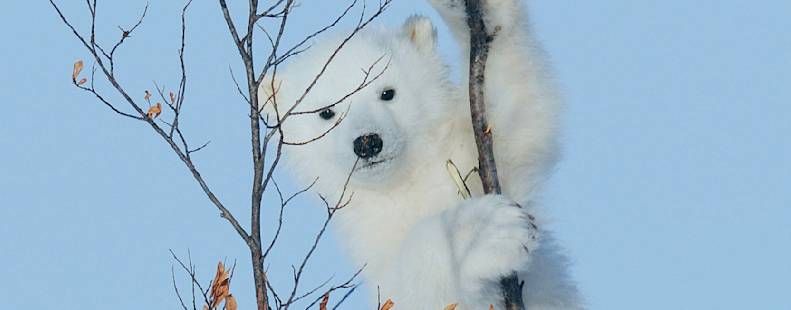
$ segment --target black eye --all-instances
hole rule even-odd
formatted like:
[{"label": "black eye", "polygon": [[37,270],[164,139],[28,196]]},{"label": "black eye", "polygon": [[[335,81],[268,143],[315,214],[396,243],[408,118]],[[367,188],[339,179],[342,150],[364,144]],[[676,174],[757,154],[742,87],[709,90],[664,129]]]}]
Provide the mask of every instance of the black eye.
[{"label": "black eye", "polygon": [[394,99],[395,94],[395,90],[393,89],[385,89],[380,95],[380,99],[384,101],[390,101]]},{"label": "black eye", "polygon": [[330,109],[325,109],[319,113],[319,115],[322,119],[329,120],[333,118],[335,116],[335,112]]}]

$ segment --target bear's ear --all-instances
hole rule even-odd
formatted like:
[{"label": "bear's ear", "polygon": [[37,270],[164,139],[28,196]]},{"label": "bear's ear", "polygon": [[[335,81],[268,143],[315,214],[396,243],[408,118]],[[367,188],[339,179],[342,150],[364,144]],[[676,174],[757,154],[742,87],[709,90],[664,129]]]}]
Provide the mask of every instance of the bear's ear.
[{"label": "bear's ear", "polygon": [[403,26],[403,33],[409,40],[412,43],[421,51],[433,51],[435,47],[437,33],[430,19],[424,16],[417,15],[413,15],[406,20]]},{"label": "bear's ear", "polygon": [[258,90],[258,107],[259,111],[266,120],[269,115],[268,119],[273,120],[275,119],[275,112],[274,105],[280,97],[278,94],[283,81],[278,78],[273,78],[270,76],[265,76],[259,85]]}]

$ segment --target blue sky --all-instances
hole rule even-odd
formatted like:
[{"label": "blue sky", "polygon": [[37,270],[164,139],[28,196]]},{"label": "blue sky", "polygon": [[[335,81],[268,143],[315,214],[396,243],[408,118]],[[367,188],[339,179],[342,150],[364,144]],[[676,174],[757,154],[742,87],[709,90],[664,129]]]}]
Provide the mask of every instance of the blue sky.
[{"label": "blue sky", "polygon": [[[791,39],[788,1],[562,1],[532,0],[530,4],[533,27],[548,52],[567,103],[563,127],[564,156],[543,197],[552,227],[574,261],[573,272],[592,309],[791,309],[787,291],[791,284]],[[179,161],[148,127],[121,119],[69,83],[72,62],[88,55],[60,23],[46,1],[9,1],[0,20],[3,67],[0,77],[4,116],[0,124],[0,296],[5,309],[162,309],[178,307],[171,285],[169,248],[184,256],[188,248],[207,281],[218,259],[238,260],[237,276],[231,286],[243,309],[250,309],[253,302],[246,247],[207,201]],[[215,1],[195,1],[189,16],[187,60],[191,74],[184,126],[194,144],[211,139],[211,145],[195,157],[200,169],[226,204],[246,222],[250,179],[246,108],[235,94],[227,66],[241,70]],[[120,54],[119,75],[124,84],[141,96],[154,80],[169,86],[177,85],[177,46],[179,1],[152,1],[147,20]],[[301,200],[289,210],[284,240],[269,263],[270,273],[280,287],[288,287],[289,264],[303,255],[322,214],[314,199]],[[323,243],[310,272],[313,283],[333,274],[340,280],[353,272],[332,234]],[[115,39],[117,25],[134,21],[143,1],[100,2],[100,39]],[[303,1],[291,41],[331,19],[327,12],[340,12],[341,1]],[[437,17],[423,1],[397,0],[379,23],[394,26],[414,12]],[[62,1],[68,14],[85,30],[83,2]],[[440,28],[442,51],[453,64],[457,56],[446,29]],[[347,309],[365,309],[364,294],[358,294],[349,303]]]}]

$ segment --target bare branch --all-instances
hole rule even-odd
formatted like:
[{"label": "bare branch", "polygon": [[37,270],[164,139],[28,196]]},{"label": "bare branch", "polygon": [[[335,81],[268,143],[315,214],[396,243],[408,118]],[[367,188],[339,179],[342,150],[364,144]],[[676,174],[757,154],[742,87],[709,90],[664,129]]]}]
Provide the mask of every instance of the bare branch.
[{"label": "bare branch", "polygon": [[243,46],[229,11],[225,0],[219,0],[221,9],[225,20],[229,28],[229,30],[236,46],[238,47],[240,53],[244,58],[245,52]]},{"label": "bare branch", "polygon": [[274,235],[271,240],[269,245],[262,255],[263,257],[267,257],[273,247],[279,238],[283,223],[284,210],[291,200],[305,193],[311,189],[315,185],[319,178],[314,179],[312,183],[306,187],[294,193],[289,197],[285,199],[277,183],[273,177],[272,181],[280,200],[280,208],[278,217],[278,221],[276,231]]},{"label": "bare branch", "polygon": [[210,140],[208,141],[199,147],[191,150],[188,150],[187,153],[189,154],[197,152],[208,146],[211,142]]},{"label": "bare branch", "polygon": [[[114,71],[114,55],[118,47],[122,45],[126,39],[130,37],[133,32],[141,25],[145,17],[148,10],[149,5],[147,2],[140,17],[136,23],[128,30],[123,29],[119,26],[120,31],[121,29],[121,37],[117,43],[113,47],[108,55],[106,55],[110,62],[110,72],[113,73]],[[95,17],[95,10],[92,15]],[[95,3],[99,0],[94,0],[94,5]]]},{"label": "bare branch", "polygon": [[208,295],[208,289],[204,290],[200,284],[190,258],[189,267],[171,250],[169,250],[174,260],[178,262],[180,266],[190,277],[191,282],[198,287],[203,296],[204,300],[206,304],[210,304],[210,298]]},{"label": "bare branch", "polygon": [[388,59],[387,63],[381,71],[371,78],[371,72],[376,65],[382,60],[384,56],[381,56],[372,64],[367,69],[362,69],[364,75],[363,79],[359,85],[353,90],[349,92],[331,104],[316,109],[305,111],[297,111],[291,112],[291,115],[312,114],[318,113],[325,110],[333,107],[343,102],[353,95],[367,87],[372,83],[381,77],[390,66],[391,59]]},{"label": "bare branch", "polygon": [[350,289],[339,302],[335,306],[333,309],[335,309],[341,305],[346,299],[349,295],[355,291],[358,286],[357,284],[352,284],[362,272],[366,266],[359,269],[345,282],[339,285],[331,287],[307,306],[306,309],[310,308],[317,303],[322,299],[324,295],[329,294],[337,290],[346,289]]},{"label": "bare branch", "polygon": [[[494,153],[492,131],[487,119],[484,100],[485,70],[491,41],[495,39],[493,34],[487,32],[483,14],[482,0],[466,0],[467,23],[470,29],[469,82],[469,93],[471,116],[478,153],[478,171],[485,193],[492,193],[501,194],[502,190],[498,179]],[[500,281],[505,306],[506,310],[525,310],[522,294],[522,286],[515,272]]]},{"label": "bare branch", "polygon": [[279,17],[277,14],[273,15],[272,16],[271,12],[285,1],[286,0],[277,0],[274,4],[265,10],[261,13],[257,15],[259,17],[257,18],[268,17]]},{"label": "bare branch", "polygon": [[333,310],[337,310],[348,298],[351,294],[355,292],[358,287],[358,285],[354,285],[350,287],[350,288],[343,296],[339,301],[333,308]]},{"label": "bare branch", "polygon": [[324,222],[315,237],[312,246],[304,257],[298,269],[294,270],[294,282],[293,287],[288,299],[284,304],[287,306],[296,301],[296,296],[300,280],[305,267],[318,246],[319,242],[323,236],[329,223],[332,219],[336,211],[337,211],[344,207],[342,204],[347,191],[349,182],[356,169],[359,159],[356,160],[349,173],[337,202],[334,207],[330,207],[325,198],[320,195],[321,198],[327,208],[328,212]]},{"label": "bare branch", "polygon": [[[147,122],[158,135],[160,135],[192,173],[194,179],[198,182],[202,189],[209,199],[221,212],[221,217],[225,218],[245,241],[249,243],[250,237],[230,212],[220,201],[212,191],[198,171],[194,164],[188,156],[185,149],[184,152],[169,135],[153,120],[148,118],[143,110],[131,97],[116,79],[113,72],[112,74],[100,55],[97,51],[95,41],[89,44],[83,36],[79,33],[62,13],[59,7],[55,4],[53,0],[48,0],[56,11],[64,24],[71,29],[76,38],[86,47],[91,54],[107,80],[124,99],[138,114],[135,118]],[[132,117],[115,109],[112,109],[118,113],[127,116]],[[92,30],[95,26],[95,20],[91,26]],[[95,5],[96,1],[94,1],[94,7],[93,14],[95,14]],[[107,105],[113,108],[113,106],[103,101]],[[94,94],[99,98],[98,94]]]},{"label": "bare branch", "polygon": [[235,86],[237,91],[244,100],[250,105],[252,105],[252,103],[249,98],[245,95],[236,79],[235,75],[233,71],[233,68],[229,66],[230,75]]},{"label": "bare branch", "polygon": [[[279,120],[281,124],[301,103],[323,75],[326,71],[332,61],[344,46],[372,21],[384,12],[391,2],[393,0],[384,0],[380,5],[377,11],[366,20],[364,20],[364,8],[356,27],[342,41],[333,51],[318,73],[316,74],[311,82],[302,94],[284,115],[283,119]],[[366,5],[364,1],[362,5]]]},{"label": "bare branch", "polygon": [[[331,28],[335,27],[348,13],[356,4],[358,0],[351,1],[351,3],[333,22],[309,35],[285,52],[284,55],[279,58],[275,61],[277,64],[281,63],[286,59],[294,55],[301,53],[300,48],[306,43]],[[266,69],[259,78],[262,79]],[[271,36],[270,39],[271,42]]]},{"label": "bare branch", "polygon": [[172,281],[175,292],[179,300],[180,304],[184,310],[188,310],[187,306],[186,306],[180,293],[177,285],[175,279],[175,273],[174,268],[172,265],[171,267]]},{"label": "bare branch", "polygon": [[291,142],[283,141],[282,143],[286,145],[305,145],[316,141],[324,137],[332,131],[338,127],[348,114],[351,107],[349,104],[346,111],[339,116],[329,129],[326,130],[317,136],[304,141],[298,142]]},{"label": "bare branch", "polygon": [[[119,109],[109,102],[101,95],[96,91],[92,84],[90,88],[74,84],[79,88],[92,94],[101,102],[108,107],[114,112],[125,117],[131,118],[137,120],[144,120],[144,118],[139,116],[132,115],[125,112],[120,111]],[[92,83],[93,85],[93,80]]]},{"label": "bare branch", "polygon": [[[348,184],[356,166],[356,162],[350,171],[337,202],[332,206],[321,196],[327,211],[326,219],[313,239],[313,244],[294,271],[294,286],[285,303],[277,294],[267,279],[264,260],[276,243],[283,224],[283,214],[287,205],[295,198],[311,189],[316,181],[288,197],[284,196],[273,176],[281,158],[283,145],[303,145],[322,138],[339,125],[349,110],[326,132],[308,141],[296,142],[285,142],[282,121],[292,114],[346,43],[376,18],[381,15],[392,0],[380,1],[378,10],[368,16],[364,1],[357,26],[335,50],[296,103],[288,111],[279,111],[276,97],[272,98],[277,124],[269,126],[259,110],[258,86],[269,72],[275,77],[279,65],[285,60],[306,50],[309,41],[338,24],[359,1],[354,0],[328,25],[315,31],[281,53],[281,46],[292,10],[296,7],[294,0],[278,0],[259,13],[259,0],[248,0],[247,22],[245,26],[234,24],[226,0],[218,0],[231,37],[243,63],[247,82],[246,91],[242,88],[231,71],[236,90],[249,103],[250,113],[251,148],[253,160],[253,185],[251,199],[251,221],[248,233],[214,193],[200,173],[190,155],[207,147],[210,141],[196,148],[191,148],[180,126],[182,109],[185,102],[187,85],[187,73],[185,61],[186,41],[186,14],[193,0],[187,0],[181,11],[181,36],[179,52],[180,78],[177,88],[172,91],[154,82],[154,87],[160,99],[167,106],[168,112],[160,118],[159,103],[155,106],[157,110],[152,112],[151,92],[147,91],[144,101],[134,99],[115,75],[116,53],[134,32],[141,27],[148,12],[148,2],[134,24],[127,28],[119,27],[122,36],[107,49],[96,40],[97,0],[86,0],[90,18],[90,34],[82,35],[63,13],[54,0],[49,0],[61,20],[83,45],[93,58],[90,86],[84,86],[86,80],[73,78],[75,86],[91,94],[117,114],[147,123],[168,145],[190,172],[205,194],[249,247],[252,260],[258,310],[270,310],[269,292],[279,309],[286,309],[297,301],[309,297],[326,287],[329,280],[297,296],[300,279],[335,213],[350,203],[354,193],[347,194]],[[277,229],[266,250],[261,245],[261,211],[263,194],[270,182],[276,187],[280,201],[280,212]],[[260,70],[256,70],[253,54],[253,42],[256,26],[269,38],[271,50]],[[210,300],[209,291],[198,282],[190,255],[189,266],[170,251],[173,257],[190,277],[193,301],[192,309],[197,310],[195,294],[196,288],[208,304]],[[125,112],[95,89],[96,71],[101,72],[100,77],[108,82],[132,112]],[[364,78],[360,85],[327,108],[335,106],[361,90],[382,75],[388,66],[376,74],[371,73],[380,58],[366,70]],[[279,19],[276,35],[272,36],[266,29],[256,24],[262,17]],[[359,270],[348,282],[330,288],[328,292],[341,289],[349,290],[339,304],[357,287],[350,283],[358,276]],[[173,286],[182,308],[188,309],[175,280],[175,273],[172,267]],[[268,163],[266,153],[270,141],[275,146],[272,162]],[[311,111],[294,113],[308,114]]]}]

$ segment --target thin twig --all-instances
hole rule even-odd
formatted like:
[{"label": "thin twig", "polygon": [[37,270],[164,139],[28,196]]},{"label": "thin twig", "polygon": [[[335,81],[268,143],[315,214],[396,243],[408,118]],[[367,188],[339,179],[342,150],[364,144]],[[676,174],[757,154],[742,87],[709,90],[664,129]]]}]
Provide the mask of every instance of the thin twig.
[{"label": "thin twig", "polygon": [[172,281],[175,292],[179,300],[180,304],[184,310],[188,310],[188,309],[183,300],[178,288],[177,284],[176,284],[174,267],[172,265],[171,268]]},{"label": "thin twig", "polygon": [[198,287],[203,296],[204,300],[206,304],[210,304],[210,298],[208,295],[208,289],[204,290],[200,284],[198,280],[190,258],[190,263],[189,267],[171,250],[169,250],[174,260],[176,260],[184,271],[190,276],[192,283]]},{"label": "thin twig", "polygon": [[[214,193],[201,175],[190,155],[208,146],[207,142],[196,148],[190,146],[180,126],[187,85],[187,73],[185,61],[186,41],[186,14],[193,0],[187,0],[181,12],[181,36],[179,52],[180,80],[174,94],[154,83],[156,91],[173,116],[167,119],[149,116],[146,110],[152,107],[148,90],[144,101],[135,100],[115,75],[116,53],[127,40],[143,23],[149,8],[147,3],[135,24],[128,28],[120,27],[121,37],[107,50],[96,40],[97,0],[85,0],[91,17],[90,32],[87,36],[80,33],[66,17],[54,0],[48,0],[61,20],[84,46],[93,58],[90,86],[83,86],[85,81],[74,79],[74,84],[80,89],[90,93],[114,112],[122,116],[147,123],[169,146],[188,169],[205,194],[249,247],[252,259],[258,310],[270,310],[268,291],[279,309],[286,309],[295,302],[312,295],[329,283],[323,283],[300,295],[296,294],[303,271],[316,250],[334,213],[351,203],[354,194],[347,195],[348,185],[357,163],[352,167],[338,201],[332,206],[321,196],[327,211],[326,220],[313,240],[312,246],[303,258],[298,270],[294,269],[294,287],[286,303],[279,297],[267,279],[264,260],[278,239],[283,222],[283,212],[292,199],[310,190],[316,182],[286,198],[281,191],[273,176],[282,155],[283,145],[304,144],[317,140],[326,135],[329,131],[309,141],[291,143],[284,140],[282,121],[288,117],[311,90],[341,49],[352,38],[376,18],[382,14],[392,0],[380,1],[378,10],[366,18],[365,3],[356,26],[326,61],[321,70],[294,105],[286,113],[280,114],[277,106],[276,97],[272,98],[277,124],[270,127],[259,112],[258,86],[269,72],[275,78],[278,66],[287,59],[308,49],[307,42],[339,23],[358,2],[354,0],[328,25],[317,30],[280,54],[281,45],[292,10],[295,6],[295,0],[277,0],[269,7],[259,13],[259,0],[249,0],[246,24],[238,28],[233,21],[225,0],[218,0],[231,37],[244,65],[248,89],[244,92],[231,71],[238,92],[249,103],[251,142],[254,174],[251,207],[251,224],[248,233]],[[277,231],[264,252],[261,241],[261,211],[263,194],[270,182],[274,184],[280,198],[281,205]],[[260,18],[279,18],[276,35],[272,36],[261,26],[271,45],[271,51],[260,69],[256,68],[253,55],[254,31]],[[133,111],[125,113],[96,90],[95,83],[97,70]],[[189,251],[189,266],[170,251],[173,257],[191,278],[193,309],[197,309],[195,294],[196,287],[208,305],[209,299],[209,288],[205,288],[199,283]],[[364,80],[358,87],[331,105],[335,106],[369,85],[381,75],[387,67],[374,76],[371,72],[379,60],[365,71]],[[267,145],[276,136],[274,159],[267,166]],[[356,286],[349,283],[358,276],[359,271],[348,281],[329,290],[350,289],[346,296],[352,292]],[[172,270],[174,289],[183,309],[187,309],[178,287]]]},{"label": "thin twig", "polygon": [[[245,242],[250,243],[250,237],[245,230],[236,219],[213,192],[201,175],[195,165],[189,157],[186,150],[182,150],[180,146],[153,120],[148,118],[145,111],[135,101],[121,85],[105,63],[97,47],[98,45],[92,37],[90,44],[76,29],[65,16],[53,0],[48,0],[58,14],[62,22],[72,31],[75,36],[87,49],[107,80],[137,114],[134,118],[144,121],[149,124],[154,131],[167,143],[189,170],[211,202],[220,210],[220,215],[228,221],[242,238]],[[93,18],[91,28],[95,28],[95,20]],[[95,15],[95,9],[96,1],[94,1],[94,8],[91,13]],[[118,113],[124,114],[116,109],[112,109]]]}]

